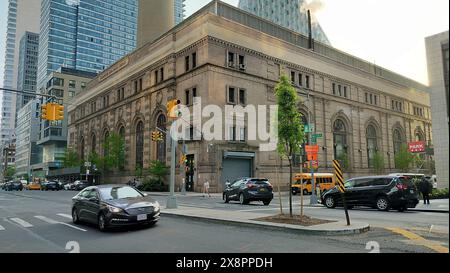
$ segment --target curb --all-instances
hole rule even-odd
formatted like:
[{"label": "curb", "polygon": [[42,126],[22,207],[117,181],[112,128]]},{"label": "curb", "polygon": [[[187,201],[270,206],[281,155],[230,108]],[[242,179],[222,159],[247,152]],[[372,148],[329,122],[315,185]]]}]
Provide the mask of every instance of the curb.
[{"label": "curb", "polygon": [[408,211],[417,212],[422,212],[437,213],[444,213],[448,214],[450,212],[447,210],[439,210],[423,209],[408,209]]},{"label": "curb", "polygon": [[338,230],[315,230],[300,228],[294,228],[290,226],[286,226],[273,225],[270,223],[259,223],[258,221],[244,222],[236,220],[231,220],[217,219],[200,216],[194,216],[177,214],[169,213],[161,211],[161,215],[175,218],[192,219],[199,221],[211,223],[217,223],[221,224],[226,223],[226,224],[244,227],[258,228],[267,230],[284,231],[289,231],[293,233],[301,234],[314,235],[330,235],[334,236],[343,235],[348,235],[359,234],[367,232],[371,229],[369,224],[364,224],[364,226],[360,228],[349,228]]}]

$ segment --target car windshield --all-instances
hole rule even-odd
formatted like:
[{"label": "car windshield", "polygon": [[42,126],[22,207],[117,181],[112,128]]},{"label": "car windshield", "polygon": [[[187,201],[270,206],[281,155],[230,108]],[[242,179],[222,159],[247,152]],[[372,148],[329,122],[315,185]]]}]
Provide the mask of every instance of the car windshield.
[{"label": "car windshield", "polygon": [[109,187],[107,188],[101,188],[99,189],[102,199],[107,200],[113,200],[122,199],[133,198],[144,197],[141,193],[130,187]]}]

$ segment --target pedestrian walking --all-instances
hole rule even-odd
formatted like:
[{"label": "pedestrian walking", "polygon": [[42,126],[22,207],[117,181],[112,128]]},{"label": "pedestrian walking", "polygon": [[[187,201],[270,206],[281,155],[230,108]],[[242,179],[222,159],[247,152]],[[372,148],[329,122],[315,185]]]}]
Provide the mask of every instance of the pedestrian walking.
[{"label": "pedestrian walking", "polygon": [[207,181],[206,179],[203,185],[203,196],[204,198],[207,193],[210,198],[211,196],[209,192],[209,187],[210,187],[208,179]]},{"label": "pedestrian walking", "polygon": [[432,193],[433,186],[429,180],[424,177],[423,177],[420,183],[419,184],[419,189],[422,194],[424,200],[424,204],[427,205],[427,204],[430,205],[429,195]]}]

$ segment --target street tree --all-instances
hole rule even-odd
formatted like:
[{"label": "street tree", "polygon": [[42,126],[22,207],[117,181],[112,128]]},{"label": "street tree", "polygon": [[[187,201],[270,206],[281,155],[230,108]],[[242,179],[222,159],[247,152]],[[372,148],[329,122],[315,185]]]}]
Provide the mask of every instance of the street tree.
[{"label": "street tree", "polygon": [[399,150],[395,155],[394,160],[396,168],[402,171],[403,172],[408,172],[411,166],[415,159],[413,154],[409,151],[407,145],[402,145]]},{"label": "street tree", "polygon": [[66,149],[62,160],[63,162],[63,166],[66,168],[78,167],[81,165],[81,161],[78,154],[75,150],[68,148],[70,149]]},{"label": "street tree", "polygon": [[118,170],[123,168],[125,159],[125,144],[123,138],[119,134],[113,133],[108,136],[104,144],[103,143],[105,153],[104,157],[105,163],[105,167],[108,169],[114,169]]},{"label": "street tree", "polygon": [[304,140],[304,127],[301,120],[301,114],[298,109],[299,98],[295,90],[292,86],[290,79],[284,74],[280,77],[279,82],[275,88],[275,92],[278,106],[278,139],[279,139],[277,148],[278,152],[281,156],[287,157],[289,164],[290,175],[289,176],[289,207],[290,217],[293,217],[292,208],[292,191],[291,191],[293,176],[293,156],[301,151],[301,146]]},{"label": "street tree", "polygon": [[373,167],[375,170],[377,174],[381,174],[384,169],[384,157],[382,153],[378,151],[374,153],[373,160]]},{"label": "street tree", "polygon": [[349,159],[349,155],[345,152],[343,153],[341,153],[336,160],[338,160],[344,172],[348,172],[351,168],[350,160]]},{"label": "street tree", "polygon": [[13,166],[8,166],[6,170],[5,177],[10,178],[11,178],[15,175],[16,171],[16,168]]}]

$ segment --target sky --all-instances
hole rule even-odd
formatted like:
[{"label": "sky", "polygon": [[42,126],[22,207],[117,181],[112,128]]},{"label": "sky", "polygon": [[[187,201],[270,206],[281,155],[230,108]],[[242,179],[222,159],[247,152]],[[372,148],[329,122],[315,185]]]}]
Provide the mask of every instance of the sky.
[{"label": "sky", "polygon": [[[322,8],[315,15],[333,46],[338,49],[371,62],[422,83],[428,84],[425,44],[425,37],[449,30],[449,0],[322,0]],[[3,81],[3,73],[8,0],[0,0],[0,87]],[[186,0],[186,16],[190,15],[203,6],[211,0]],[[222,0],[237,7],[238,0]]]}]

